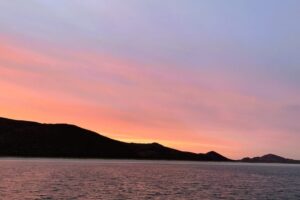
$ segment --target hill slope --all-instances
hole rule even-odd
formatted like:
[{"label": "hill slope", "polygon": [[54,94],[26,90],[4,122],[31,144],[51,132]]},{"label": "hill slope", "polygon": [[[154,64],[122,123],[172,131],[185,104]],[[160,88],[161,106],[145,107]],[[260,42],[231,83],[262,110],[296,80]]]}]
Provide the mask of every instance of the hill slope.
[{"label": "hill slope", "polygon": [[206,154],[198,154],[187,152],[185,152],[165,147],[157,143],[145,144],[126,143],[111,139],[93,132],[73,125],[63,124],[44,124],[33,122],[14,120],[4,118],[0,118],[0,156],[13,157],[41,157],[86,158],[110,158],[133,159],[154,159],[177,160],[215,161],[229,161],[229,159],[215,152],[210,152]]}]

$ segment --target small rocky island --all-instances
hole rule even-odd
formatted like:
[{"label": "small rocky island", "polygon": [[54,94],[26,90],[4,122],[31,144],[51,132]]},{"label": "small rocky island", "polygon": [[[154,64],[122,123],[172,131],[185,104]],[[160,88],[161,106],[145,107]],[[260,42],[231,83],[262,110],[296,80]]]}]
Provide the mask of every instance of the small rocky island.
[{"label": "small rocky island", "polygon": [[254,163],[283,163],[296,164],[300,164],[300,161],[286,158],[276,155],[272,154],[268,154],[260,157],[255,157],[251,158],[247,157],[242,159],[241,161],[243,162]]}]

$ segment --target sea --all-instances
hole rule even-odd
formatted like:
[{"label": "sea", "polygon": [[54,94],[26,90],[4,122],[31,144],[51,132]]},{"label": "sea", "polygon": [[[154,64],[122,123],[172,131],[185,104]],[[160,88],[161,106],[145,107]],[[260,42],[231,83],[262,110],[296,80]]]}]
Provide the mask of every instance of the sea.
[{"label": "sea", "polygon": [[286,164],[256,164],[234,163],[199,162],[169,161],[145,161],[127,160],[51,159],[24,159],[6,158],[0,160],[0,199],[3,200],[74,200],[119,200],[130,199],[135,200],[150,199],[173,200],[186,200],[190,199],[194,200],[219,199],[248,200],[255,199],[262,200],[266,199],[273,200],[300,200],[300,165]]}]

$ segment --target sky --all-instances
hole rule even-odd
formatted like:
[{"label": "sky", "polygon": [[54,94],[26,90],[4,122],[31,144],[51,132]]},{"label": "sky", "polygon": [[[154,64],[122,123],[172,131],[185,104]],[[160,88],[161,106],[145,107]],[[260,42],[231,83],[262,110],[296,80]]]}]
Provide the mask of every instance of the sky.
[{"label": "sky", "polygon": [[75,124],[112,138],[128,142],[138,142],[145,143],[156,142],[185,151],[206,152],[213,150],[235,159],[247,156],[258,156],[271,153],[300,160],[300,23],[300,1],[296,0],[205,0],[126,0],[41,0],[1,0],[0,8],[0,116],[9,118],[38,121],[48,123],[66,123]]}]

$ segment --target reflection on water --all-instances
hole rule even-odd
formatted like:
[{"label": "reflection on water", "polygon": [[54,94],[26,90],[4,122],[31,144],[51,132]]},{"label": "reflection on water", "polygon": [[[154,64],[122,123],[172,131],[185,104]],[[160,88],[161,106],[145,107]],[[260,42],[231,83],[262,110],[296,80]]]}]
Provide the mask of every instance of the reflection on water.
[{"label": "reflection on water", "polygon": [[158,161],[125,161],[83,160],[59,160],[35,159],[24,160],[2,159],[0,162],[0,198],[4,200],[25,199],[108,199],[168,199],[172,200],[179,199],[279,199],[300,199],[300,166],[294,165],[263,165],[215,163],[176,162]]}]

